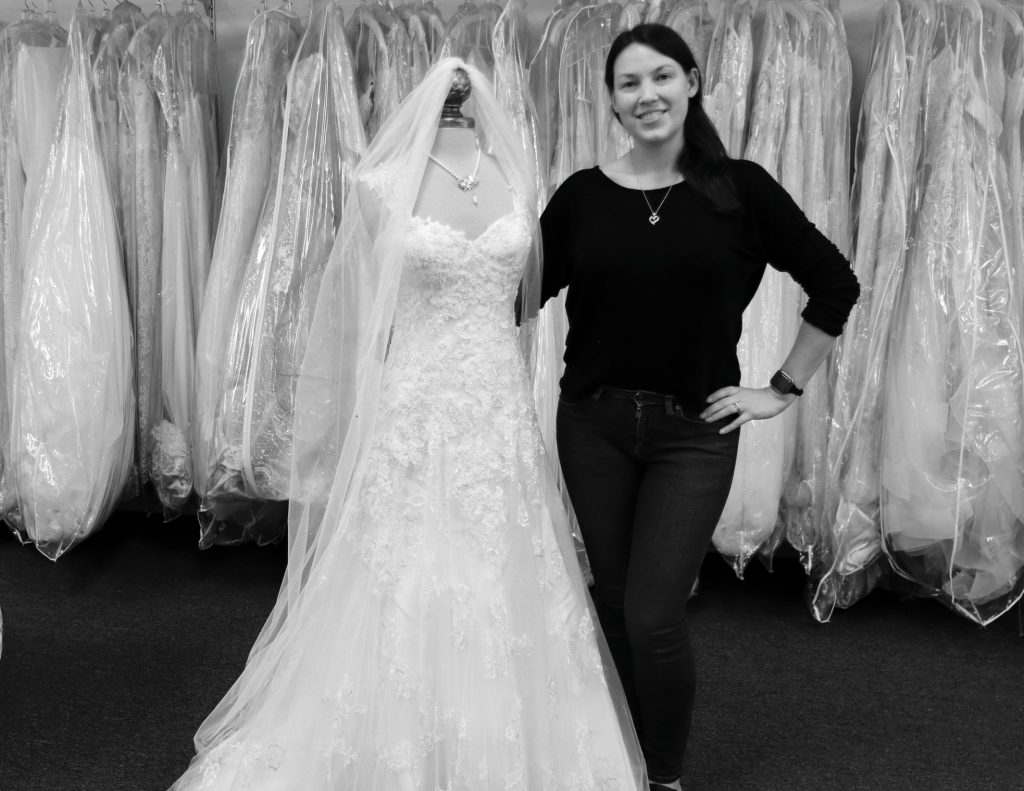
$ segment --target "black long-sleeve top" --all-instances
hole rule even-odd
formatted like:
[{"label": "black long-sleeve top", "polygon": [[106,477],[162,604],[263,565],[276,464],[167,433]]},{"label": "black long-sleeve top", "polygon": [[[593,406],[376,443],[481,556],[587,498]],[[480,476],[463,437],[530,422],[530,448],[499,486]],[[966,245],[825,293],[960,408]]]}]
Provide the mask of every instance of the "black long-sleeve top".
[{"label": "black long-sleeve top", "polygon": [[[860,292],[857,280],[844,256],[806,217],[786,191],[758,164],[740,159],[729,162],[730,174],[743,211],[729,215],[711,210],[684,182],[673,186],[659,212],[661,220],[653,227],[648,220],[650,213],[641,191],[616,184],[597,167],[573,173],[553,195],[541,219],[544,257],[543,302],[567,287],[566,306],[569,323],[561,394],[570,401],[590,394],[603,385],[673,394],[697,411],[717,388],[741,383],[736,349],[742,330],[742,313],[757,291],[767,264],[791,275],[809,296],[802,317],[828,334],[838,336]],[[651,206],[657,208],[667,192],[665,188],[646,191]]]}]

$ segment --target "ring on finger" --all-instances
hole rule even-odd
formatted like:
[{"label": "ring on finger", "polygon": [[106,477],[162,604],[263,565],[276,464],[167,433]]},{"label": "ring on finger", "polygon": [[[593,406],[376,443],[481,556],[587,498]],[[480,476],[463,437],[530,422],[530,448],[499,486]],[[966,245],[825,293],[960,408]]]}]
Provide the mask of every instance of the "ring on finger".
[{"label": "ring on finger", "polygon": [[738,402],[732,402],[732,405],[736,413],[738,413],[742,410]]}]

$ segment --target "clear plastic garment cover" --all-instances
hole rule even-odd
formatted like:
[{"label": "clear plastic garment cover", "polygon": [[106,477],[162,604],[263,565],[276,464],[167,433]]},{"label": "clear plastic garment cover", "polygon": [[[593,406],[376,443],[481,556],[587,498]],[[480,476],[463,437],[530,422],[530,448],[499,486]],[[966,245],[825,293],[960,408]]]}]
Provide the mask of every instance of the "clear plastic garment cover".
[{"label": "clear plastic garment cover", "polygon": [[415,4],[409,4],[394,10],[405,27],[408,38],[409,53],[408,57],[409,79],[411,87],[419,83],[434,60],[431,40],[433,32],[428,27],[429,21]]},{"label": "clear plastic garment cover", "polygon": [[528,74],[531,96],[538,119],[538,145],[544,157],[539,176],[550,184],[549,174],[553,171],[553,156],[558,133],[559,103],[559,67],[563,42],[568,22],[573,6],[568,0],[563,0],[547,18],[536,50],[529,65]]},{"label": "clear plastic garment cover", "polygon": [[[98,42],[98,48],[93,57],[93,91],[100,141],[119,232],[124,242],[124,209],[123,200],[127,191],[122,188],[122,181],[131,178],[130,174],[121,171],[126,155],[122,150],[122,143],[128,143],[120,110],[119,86],[121,69],[131,40],[135,33],[145,22],[145,16],[136,4],[129,2],[120,2],[111,11],[109,28]],[[134,464],[127,495],[134,496],[140,492],[139,467]]]},{"label": "clear plastic garment cover", "polygon": [[240,282],[240,290],[227,343],[201,514],[203,521],[232,520],[232,534],[264,528],[263,503],[288,500],[296,384],[324,269],[342,216],[342,204],[352,170],[365,148],[365,137],[359,114],[351,63],[339,2],[316,2],[289,75],[284,125],[276,177],[266,200]]},{"label": "clear plastic garment cover", "polygon": [[249,26],[244,57],[234,99],[225,161],[226,165],[222,206],[197,336],[196,371],[195,436],[193,448],[193,482],[196,493],[207,508],[200,511],[204,524],[202,544],[211,539],[230,541],[235,539],[226,523],[220,530],[209,531],[209,490],[226,490],[222,480],[210,478],[218,463],[213,449],[225,441],[223,435],[218,440],[216,419],[223,389],[229,344],[237,310],[241,284],[257,233],[267,194],[273,202],[283,132],[285,96],[288,75],[302,35],[302,26],[297,16],[284,9],[272,9],[259,14]]},{"label": "clear plastic garment cover", "polygon": [[712,36],[702,88],[703,104],[706,112],[713,122],[730,156],[739,157],[743,154],[751,102],[754,45],[753,32],[754,4],[748,0],[729,0],[723,6]]},{"label": "clear plastic garment cover", "polygon": [[[754,421],[743,428],[732,486],[725,508],[713,538],[714,546],[731,561],[739,574],[756,551],[771,540],[775,532],[784,481],[791,463],[794,446],[795,410],[787,410],[778,420]],[[770,4],[765,8],[760,47],[762,57],[752,106],[749,135],[743,156],[760,164],[788,189],[785,176],[793,174],[798,140],[790,138],[791,148],[785,147],[791,85],[799,85],[796,47],[800,45],[800,16],[794,6],[787,10],[780,4]],[[743,330],[737,351],[743,385],[763,386],[784,358],[795,337],[798,315],[799,289],[788,276],[768,266],[758,291],[743,315]],[[803,181],[791,193],[798,203]]]},{"label": "clear plastic garment cover", "polygon": [[128,47],[134,34],[145,23],[146,17],[138,6],[126,0],[117,4],[111,11],[111,22],[109,30],[103,37],[93,62],[94,94],[97,110],[100,136],[109,179],[115,201],[119,227],[123,226],[120,184],[120,117],[119,85],[120,73]]},{"label": "clear plastic garment cover", "polygon": [[494,39],[495,29],[499,18],[502,14],[502,6],[493,2],[476,3],[472,0],[467,0],[457,8],[449,22],[445,39],[440,52],[440,57],[460,57],[473,65],[489,76],[493,75],[494,61]]},{"label": "clear plastic garment cover", "polygon": [[165,166],[167,151],[167,128],[156,91],[154,71],[158,51],[171,25],[172,16],[158,10],[150,15],[131,39],[123,59],[119,82],[119,183],[123,225],[126,279],[135,339],[134,376],[136,395],[136,433],[134,463],[139,485],[149,481],[153,442],[152,431],[161,418],[162,404],[160,322],[160,294]]},{"label": "clear plastic garment cover", "polygon": [[152,74],[166,130],[166,152],[162,206],[163,215],[159,281],[160,299],[158,328],[160,369],[159,411],[152,432],[150,477],[167,516],[176,516],[192,494],[192,445],[194,430],[196,336],[210,263],[217,194],[218,159],[216,102],[217,90],[213,40],[208,21],[196,3],[188,3],[172,20],[156,53]]},{"label": "clear plastic garment cover", "polygon": [[[52,138],[58,81],[66,54],[67,32],[51,19],[26,11],[19,20],[0,30],[0,300],[0,313],[3,353],[0,363],[0,513],[17,529],[18,522],[14,475],[10,454],[10,406],[13,395],[15,355],[21,328],[21,309],[24,273],[26,194],[28,178],[41,179],[41,168],[32,166],[30,161],[44,164]],[[24,98],[33,98],[32,106],[24,107]]]},{"label": "clear plastic garment cover", "polygon": [[828,621],[835,607],[848,607],[870,591],[888,564],[882,559],[879,502],[879,473],[882,427],[882,412],[888,341],[895,319],[895,304],[904,273],[915,174],[918,168],[921,143],[919,134],[925,72],[937,22],[937,4],[924,0],[889,1],[884,6],[877,21],[858,127],[856,169],[852,204],[855,208],[851,261],[861,286],[861,299],[849,319],[836,354],[835,383],[827,445],[828,478],[821,534],[824,538],[819,565],[813,572],[815,587],[811,611],[818,620]]},{"label": "clear plastic garment cover", "polygon": [[1017,15],[992,1],[955,0],[938,4],[936,33],[928,57],[921,163],[915,182],[915,203],[904,277],[897,300],[886,371],[880,476],[882,546],[894,568],[966,616],[984,624],[1004,613],[1024,592],[1024,450],[1022,326],[1020,197],[1021,29]]},{"label": "clear plastic garment cover", "polygon": [[662,17],[659,21],[676,31],[690,47],[701,73],[707,75],[708,58],[717,18],[727,13],[728,5],[720,9],[717,15],[713,12],[712,4],[705,0],[680,0],[662,8]]},{"label": "clear plastic garment cover", "polygon": [[[755,69],[749,133],[743,142],[752,65],[751,30],[755,28],[752,6],[741,1],[725,5],[712,35],[709,56],[708,110],[732,155],[742,146],[743,155],[767,168],[815,223],[844,252],[848,247],[848,111],[851,71],[839,9],[811,2],[777,3],[762,7],[760,60]],[[819,533],[825,486],[825,439],[831,395],[827,363],[805,387],[804,397],[778,420],[755,422],[744,427],[732,489],[713,541],[718,549],[730,558],[738,574],[757,550],[770,555],[785,537],[799,550],[806,568],[817,562],[822,539]],[[763,387],[792,345],[804,299],[795,281],[770,266],[743,318],[744,330],[737,350],[741,368],[741,385]]]},{"label": "clear plastic garment cover", "polygon": [[540,135],[537,114],[529,91],[526,65],[527,49],[527,25],[525,0],[509,0],[495,24],[492,38],[493,56],[493,85],[498,102],[511,119],[522,141],[524,151],[531,160],[531,169],[536,175],[535,189],[537,196],[537,211],[542,211],[547,199],[547,181],[541,165],[545,160],[545,155],[541,150]]},{"label": "clear plastic garment cover", "polygon": [[26,250],[21,335],[15,361],[11,427],[12,464],[24,534],[52,559],[102,525],[120,497],[129,473],[134,426],[131,362],[132,334],[115,218],[91,100],[91,66],[85,44],[88,31],[86,16],[79,9],[72,18],[68,63],[59,94],[57,124],[50,166],[42,183]]},{"label": "clear plastic garment cover", "polygon": [[350,44],[358,106],[368,140],[372,139],[384,121],[393,114],[402,100],[412,88],[413,62],[408,29],[401,19],[380,3],[363,1],[355,10],[345,26],[345,32]]},{"label": "clear plastic garment cover", "polygon": [[[810,220],[846,255],[850,255],[849,222],[850,159],[849,114],[852,70],[842,19],[836,3],[830,7],[813,1],[804,5],[806,29],[802,39],[803,56],[798,62],[798,85],[791,86],[786,139],[800,146],[783,160],[795,166],[793,176],[783,172],[784,184],[801,205]],[[780,515],[788,543],[797,550],[808,573],[819,561],[824,541],[822,532],[827,483],[826,456],[831,407],[834,359],[830,357],[804,387],[804,395],[797,401],[793,462],[784,487]],[[801,294],[800,309],[806,304],[806,295]]]}]

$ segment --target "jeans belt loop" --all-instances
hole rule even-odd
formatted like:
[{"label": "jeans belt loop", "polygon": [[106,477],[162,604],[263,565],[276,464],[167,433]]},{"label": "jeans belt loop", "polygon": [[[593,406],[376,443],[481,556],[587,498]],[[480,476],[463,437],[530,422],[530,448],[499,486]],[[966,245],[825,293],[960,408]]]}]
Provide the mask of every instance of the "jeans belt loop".
[{"label": "jeans belt loop", "polygon": [[670,416],[674,414],[675,408],[675,398],[672,396],[666,396],[664,401],[665,405],[665,410],[666,414]]},{"label": "jeans belt loop", "polygon": [[605,387],[601,384],[595,391],[592,396],[593,400],[596,401],[600,400],[604,392]]}]

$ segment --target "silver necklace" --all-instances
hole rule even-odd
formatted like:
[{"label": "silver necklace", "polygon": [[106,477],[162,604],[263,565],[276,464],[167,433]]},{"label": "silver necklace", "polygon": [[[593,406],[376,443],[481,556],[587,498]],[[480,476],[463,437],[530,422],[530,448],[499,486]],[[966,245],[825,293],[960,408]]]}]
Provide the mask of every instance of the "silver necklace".
[{"label": "silver necklace", "polygon": [[478,175],[482,154],[478,138],[474,138],[477,152],[475,165],[473,170],[469,175],[461,176],[455,172],[434,156],[432,154],[428,155],[429,159],[436,165],[455,179],[457,186],[461,191],[474,193],[472,197],[474,205],[478,205],[478,200],[475,191],[479,185]]},{"label": "silver necklace", "polygon": [[629,159],[631,167],[633,170],[639,188],[650,213],[648,220],[652,226],[656,225],[660,220],[660,212],[672,189],[675,185],[673,184],[669,186],[665,194],[659,203],[657,209],[653,208],[640,181],[639,177],[632,159],[632,152],[630,152]]}]

